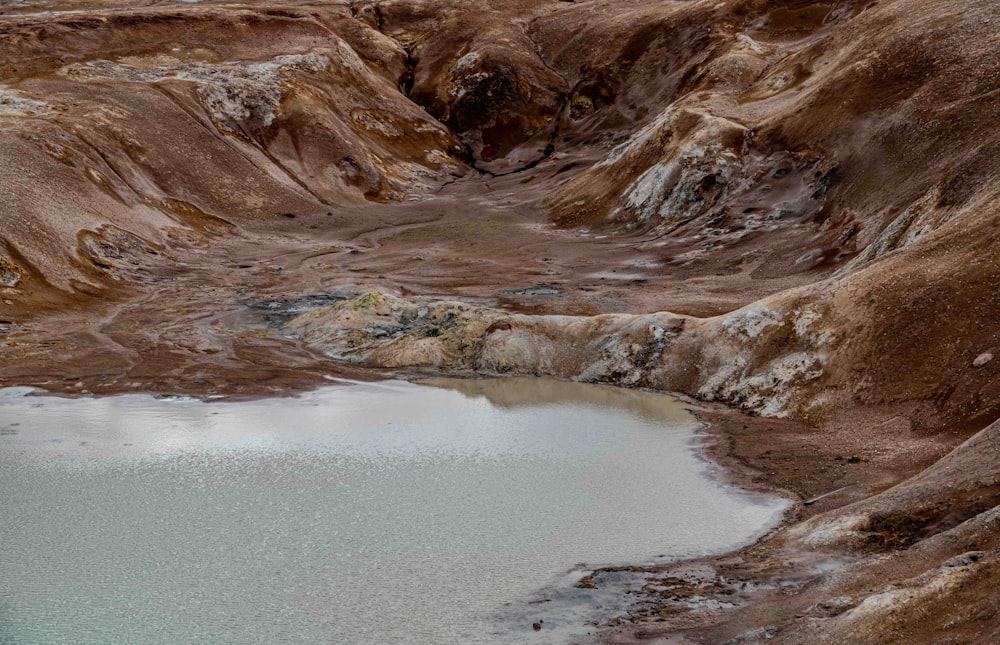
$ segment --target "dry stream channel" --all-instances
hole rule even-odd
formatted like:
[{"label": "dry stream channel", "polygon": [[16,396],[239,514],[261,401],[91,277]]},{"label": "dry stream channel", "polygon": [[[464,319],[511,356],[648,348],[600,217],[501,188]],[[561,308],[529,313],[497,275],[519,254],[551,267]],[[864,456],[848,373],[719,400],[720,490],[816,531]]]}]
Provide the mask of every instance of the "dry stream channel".
[{"label": "dry stream channel", "polygon": [[697,452],[697,422],[679,401],[666,395],[530,378],[489,381],[434,380],[430,385],[397,381],[333,385],[295,397],[232,402],[132,394],[101,398],[59,398],[21,388],[0,389],[0,547],[0,643],[465,643],[469,644],[566,643],[583,637],[635,600],[624,589],[642,582],[635,575],[583,590],[574,585],[596,566],[693,557],[726,551],[755,538],[779,521],[785,502],[742,493],[721,483]]}]

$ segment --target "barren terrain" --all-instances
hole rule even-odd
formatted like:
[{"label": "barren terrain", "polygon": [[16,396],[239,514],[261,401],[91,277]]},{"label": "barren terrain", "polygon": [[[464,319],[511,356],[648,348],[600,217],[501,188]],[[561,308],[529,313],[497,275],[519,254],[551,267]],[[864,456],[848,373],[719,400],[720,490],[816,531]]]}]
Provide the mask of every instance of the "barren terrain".
[{"label": "barren terrain", "polygon": [[710,453],[743,485],[782,492],[802,502],[782,528],[738,554],[659,569],[648,589],[658,606],[602,633],[607,643],[1000,643],[1000,251],[1000,7],[992,0],[582,0],[377,0],[370,2],[147,2],[19,0],[0,4],[0,381],[70,393],[150,392],[257,396],[313,387],[326,375],[533,374],[678,392],[702,402]]}]

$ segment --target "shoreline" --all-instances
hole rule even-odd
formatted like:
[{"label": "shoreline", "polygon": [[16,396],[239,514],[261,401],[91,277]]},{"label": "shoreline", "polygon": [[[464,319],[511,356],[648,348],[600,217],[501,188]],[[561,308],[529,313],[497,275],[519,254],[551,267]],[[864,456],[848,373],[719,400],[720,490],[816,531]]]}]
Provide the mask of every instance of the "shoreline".
[{"label": "shoreline", "polygon": [[[667,562],[646,561],[595,567],[589,577],[600,577],[603,573],[629,571],[640,573],[661,574],[681,568],[712,563],[751,551],[778,533],[803,519],[802,493],[780,485],[787,480],[768,478],[761,470],[726,449],[733,437],[728,428],[742,424],[744,431],[754,425],[775,424],[774,420],[754,418],[720,405],[697,401],[683,394],[642,388],[629,388],[619,384],[593,383],[599,385],[671,397],[681,403],[691,416],[695,425],[692,436],[696,456],[705,462],[709,470],[709,477],[716,479],[736,493],[784,501],[787,505],[773,525],[743,545],[722,553]],[[71,398],[142,394],[160,398],[168,396],[190,396],[207,403],[292,397],[326,386],[335,387],[337,383],[324,375],[319,381],[308,378],[296,383],[296,387],[280,392],[251,390],[217,399],[209,398],[214,395],[194,387],[184,391],[162,391],[124,388],[96,393],[72,387],[61,390],[41,390],[41,395]],[[415,383],[444,379],[477,380],[486,381],[517,377],[433,371],[423,373],[363,370],[359,373],[373,382],[392,379]],[[559,382],[574,383],[570,379],[542,376],[541,378]],[[804,433],[806,428],[798,424],[784,424]],[[26,385],[5,383],[3,387],[17,387]]]},{"label": "shoreline", "polygon": [[[620,407],[624,413],[639,414],[669,425],[676,422],[683,416],[686,420],[682,422],[686,433],[690,433],[690,447],[694,457],[699,461],[711,464],[704,453],[701,436],[705,423],[692,413],[689,401],[670,393],[647,391],[631,390],[640,393],[640,397],[623,401],[613,407]],[[618,575],[619,581],[612,587],[616,597],[625,605],[643,604],[641,600],[630,601],[635,583],[626,572],[637,573],[643,570],[666,566],[663,561],[654,562],[655,558],[643,563],[625,562],[610,566],[569,570],[574,574],[579,573],[581,578],[601,577],[601,586],[605,589],[605,573],[612,572]],[[765,501],[763,493],[738,488],[719,476],[717,469],[713,467],[711,471],[703,473],[706,479],[716,481],[737,496],[748,498],[751,503],[758,501],[774,504],[780,501],[781,509],[774,511],[775,515],[760,535],[751,536],[739,549],[754,544],[783,524],[792,506],[787,499],[768,495]],[[396,381],[455,390],[467,396],[478,398],[479,388],[468,391],[453,381],[469,381],[469,379],[413,377],[403,380],[397,375]],[[563,600],[570,615],[590,615],[596,617],[601,614],[593,613],[610,601],[607,589],[600,596],[590,599]],[[541,378],[540,383],[549,382],[555,384],[598,386],[610,392],[612,401],[629,389],[600,384],[580,384],[565,380]],[[581,587],[579,581],[569,587],[544,587],[533,591],[532,595],[554,592],[550,599],[559,600],[559,596],[568,593],[572,597],[572,587]],[[697,558],[678,558],[670,560],[670,565],[687,564],[721,556],[732,551],[728,550]],[[616,611],[603,612],[605,622],[617,622],[627,614],[628,609],[623,609],[621,614]],[[168,395],[161,393],[133,391],[109,396],[152,396],[158,399]],[[557,618],[563,614],[552,611],[553,605],[548,610],[539,613],[547,618],[552,617],[564,622],[567,618]],[[484,389],[489,390],[489,383],[507,379],[487,378],[475,378],[488,386]],[[59,395],[37,390],[28,396],[50,397]],[[492,401],[494,405],[503,405],[510,395],[508,391],[497,401]],[[585,396],[580,402],[593,402],[594,396]],[[266,401],[274,397],[260,396],[253,399],[259,401]],[[339,384],[327,381],[326,388],[336,388]],[[544,401],[554,393],[547,392],[540,395]],[[100,399],[104,396],[86,395],[92,399]],[[202,404],[216,400],[201,398]],[[531,400],[521,404],[532,405],[537,402]],[[600,405],[603,397],[599,396],[595,405]],[[680,407],[684,410],[683,415],[677,414]],[[533,382],[534,377],[528,377],[528,381]],[[529,601],[528,596],[522,600]],[[78,394],[71,398],[79,398]]]},{"label": "shoreline", "polygon": [[[654,638],[710,638],[706,640],[659,640],[664,643],[713,642],[719,633],[731,634],[767,616],[787,616],[790,612],[774,599],[794,589],[806,599],[814,599],[817,571],[832,566],[840,568],[865,560],[865,554],[844,546],[813,551],[789,539],[789,533],[802,528],[812,518],[869,499],[927,468],[955,446],[934,436],[901,462],[891,454],[876,461],[869,460],[864,436],[851,432],[849,424],[823,432],[797,422],[750,416],[717,403],[701,402],[686,395],[632,387],[678,398],[696,419],[696,451],[723,483],[741,491],[786,499],[790,504],[776,524],[752,542],[725,553],[667,563],[648,562],[595,569],[591,577],[599,586],[601,575],[627,571],[650,577],[641,594],[648,606],[601,627],[590,642],[612,645],[647,643]],[[395,378],[413,382],[436,378],[482,379],[492,377],[460,370],[374,370],[346,365],[350,378],[362,381]],[[69,386],[52,393],[58,396],[100,395],[134,393],[208,396],[208,392],[191,383],[189,388],[150,389],[102,388],[84,378],[84,388]],[[279,392],[282,397],[334,384],[327,378],[332,362],[319,359],[316,370],[285,372],[289,387]],[[228,400],[259,399],[274,396],[276,384],[236,382]],[[4,386],[12,386],[15,379],[36,387],[30,380],[4,378]],[[858,462],[847,462],[856,451],[867,455]],[[847,485],[846,489],[828,497],[823,494]],[[808,507],[802,502],[821,497]]]}]

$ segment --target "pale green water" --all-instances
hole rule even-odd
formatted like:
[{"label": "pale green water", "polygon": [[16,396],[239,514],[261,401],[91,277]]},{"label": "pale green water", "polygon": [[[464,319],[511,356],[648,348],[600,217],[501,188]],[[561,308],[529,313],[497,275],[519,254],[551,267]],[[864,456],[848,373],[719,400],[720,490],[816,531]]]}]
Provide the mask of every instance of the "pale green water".
[{"label": "pale green water", "polygon": [[[158,400],[142,395],[76,400],[22,396],[9,391],[0,404],[0,643],[164,643],[560,643],[587,631],[580,613],[527,603],[540,588],[565,589],[589,566],[720,552],[749,539],[777,520],[781,503],[738,495],[708,477],[692,446],[693,422],[669,397],[600,387],[532,380],[465,384],[465,389],[488,391],[496,402],[452,390],[399,383],[331,387],[296,398],[237,403]],[[529,624],[541,616],[547,628],[536,634]]]}]

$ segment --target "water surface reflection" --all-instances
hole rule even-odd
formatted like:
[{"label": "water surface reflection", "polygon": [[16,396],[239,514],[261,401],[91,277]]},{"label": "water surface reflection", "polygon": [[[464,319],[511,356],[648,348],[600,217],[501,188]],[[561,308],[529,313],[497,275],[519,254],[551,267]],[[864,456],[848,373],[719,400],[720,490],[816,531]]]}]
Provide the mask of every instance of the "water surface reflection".
[{"label": "water surface reflection", "polygon": [[[655,555],[692,556],[725,550],[758,534],[777,518],[781,503],[738,495],[709,477],[692,447],[693,419],[671,397],[604,387],[529,379],[430,387],[401,382],[331,387],[293,398],[238,402],[206,402],[133,395],[86,400],[28,396],[21,390],[0,396],[0,427],[16,423],[16,433],[0,434],[0,517],[0,642],[25,643],[561,643],[588,630],[580,614],[528,604],[536,590],[554,585],[568,586],[585,566],[646,560]],[[532,632],[529,618],[546,620],[543,631]]]}]

